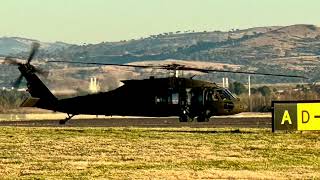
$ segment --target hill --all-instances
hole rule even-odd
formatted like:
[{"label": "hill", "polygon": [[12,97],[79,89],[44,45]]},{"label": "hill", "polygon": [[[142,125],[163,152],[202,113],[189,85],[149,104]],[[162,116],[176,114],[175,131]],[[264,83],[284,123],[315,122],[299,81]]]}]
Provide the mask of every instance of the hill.
[{"label": "hill", "polygon": [[[32,39],[23,38],[17,37],[0,37],[0,55],[2,56],[6,56],[19,54],[23,52],[26,52],[30,50],[30,46],[32,42],[39,42],[39,41]],[[50,53],[55,53],[53,52],[67,47],[71,45],[66,43],[61,42],[49,43],[44,42],[40,42],[41,46],[43,51]]]},{"label": "hill", "polygon": [[[128,63],[150,61],[152,62],[169,59],[176,59],[188,61],[193,61],[192,66],[197,61],[216,63],[221,63],[227,65],[234,65],[241,68],[237,70],[246,70],[264,72],[276,72],[286,74],[295,74],[304,75],[310,78],[310,82],[317,81],[320,77],[319,73],[314,73],[317,69],[319,65],[320,55],[320,28],[313,25],[299,24],[288,26],[281,26],[259,27],[240,30],[234,29],[226,32],[218,31],[205,32],[179,31],[152,35],[146,38],[127,40],[116,42],[104,42],[97,44],[75,45],[58,42],[54,43],[42,43],[40,51],[35,62],[46,69],[73,68],[79,68],[82,70],[71,76],[75,80],[83,80],[90,75],[98,75],[94,69],[91,73],[92,68],[87,69],[77,65],[50,65],[43,62],[50,59],[72,61],[113,63]],[[12,54],[23,59],[27,56],[30,45],[34,40],[19,38],[5,38],[0,38],[0,54],[6,55]],[[9,79],[14,79],[17,75],[17,70],[0,65],[0,85],[9,84]],[[219,74],[221,75],[208,75],[199,77],[214,81],[223,76],[228,76],[234,80],[245,82],[247,78],[242,75]],[[255,81],[260,82],[297,82],[301,80],[294,79],[265,77],[260,77]],[[112,80],[116,80],[127,77],[120,75]],[[137,70],[124,70],[124,72],[131,71],[134,75]],[[141,71],[137,71],[140,75],[134,77],[144,77]],[[106,77],[106,74],[100,76]]]}]

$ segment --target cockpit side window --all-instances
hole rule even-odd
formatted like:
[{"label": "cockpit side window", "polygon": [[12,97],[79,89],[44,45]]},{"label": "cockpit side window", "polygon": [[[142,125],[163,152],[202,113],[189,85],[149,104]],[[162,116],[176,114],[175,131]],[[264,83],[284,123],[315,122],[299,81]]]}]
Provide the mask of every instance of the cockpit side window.
[{"label": "cockpit side window", "polygon": [[218,93],[212,90],[208,90],[207,95],[207,99],[206,97],[207,101],[219,101],[219,95],[217,94]]},{"label": "cockpit side window", "polygon": [[219,101],[219,97],[217,93],[215,92],[214,91],[213,97],[213,101]]}]

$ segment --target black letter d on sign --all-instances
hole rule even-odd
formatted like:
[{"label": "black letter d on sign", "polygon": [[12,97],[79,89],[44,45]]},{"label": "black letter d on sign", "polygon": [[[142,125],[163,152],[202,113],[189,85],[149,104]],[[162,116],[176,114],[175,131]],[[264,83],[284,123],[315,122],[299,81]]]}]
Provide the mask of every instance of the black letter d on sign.
[{"label": "black letter d on sign", "polygon": [[[308,111],[303,110],[302,113],[302,123],[308,123],[309,122],[310,116],[308,112]],[[306,112],[307,116],[307,120],[304,119],[304,115]]]}]

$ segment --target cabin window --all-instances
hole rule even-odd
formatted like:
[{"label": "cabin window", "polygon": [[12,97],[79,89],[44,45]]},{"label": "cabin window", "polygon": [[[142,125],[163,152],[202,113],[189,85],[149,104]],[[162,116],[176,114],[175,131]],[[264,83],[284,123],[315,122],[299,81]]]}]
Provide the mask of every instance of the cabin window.
[{"label": "cabin window", "polygon": [[171,93],[167,95],[161,95],[155,96],[155,104],[179,104],[179,93]]},{"label": "cabin window", "polygon": [[204,96],[203,98],[203,91],[199,91],[197,92],[192,92],[191,100],[192,104],[196,104],[199,105],[204,103],[203,100]]},{"label": "cabin window", "polygon": [[167,104],[168,102],[168,97],[166,96],[156,96],[155,99],[155,104]]},{"label": "cabin window", "polygon": [[172,104],[179,104],[179,94],[177,93],[173,93],[172,96]]},{"label": "cabin window", "polygon": [[192,98],[191,88],[187,88],[189,89],[186,89],[187,97],[187,104],[190,105],[191,103],[191,96]]}]

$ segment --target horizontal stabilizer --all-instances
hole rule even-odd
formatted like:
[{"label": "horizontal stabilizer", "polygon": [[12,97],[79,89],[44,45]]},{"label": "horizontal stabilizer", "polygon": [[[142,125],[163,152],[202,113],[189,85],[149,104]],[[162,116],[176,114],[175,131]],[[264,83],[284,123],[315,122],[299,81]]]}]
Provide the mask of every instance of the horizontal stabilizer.
[{"label": "horizontal stabilizer", "polygon": [[31,98],[27,98],[20,106],[21,107],[35,107],[36,103],[41,99],[39,98],[29,97]]}]

